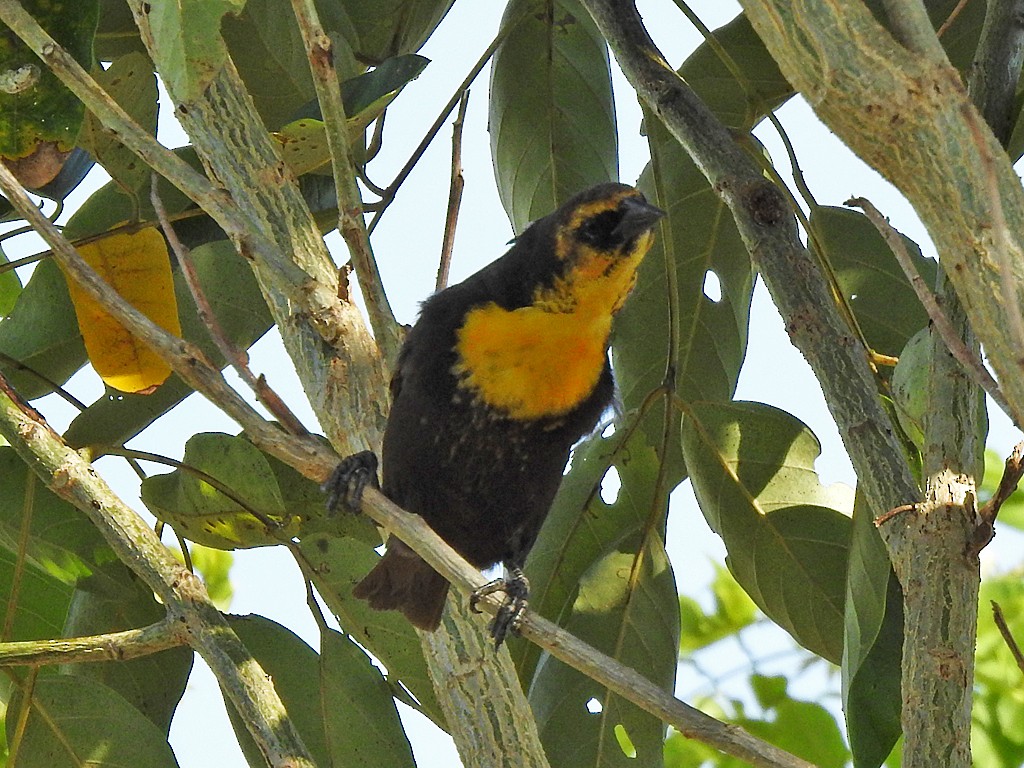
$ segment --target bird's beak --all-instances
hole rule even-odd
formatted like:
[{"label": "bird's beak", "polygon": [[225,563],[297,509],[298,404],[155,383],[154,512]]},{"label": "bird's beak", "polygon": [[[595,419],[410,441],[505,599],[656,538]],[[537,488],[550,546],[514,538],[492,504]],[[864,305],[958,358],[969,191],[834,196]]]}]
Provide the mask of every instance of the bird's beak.
[{"label": "bird's beak", "polygon": [[665,211],[636,197],[625,197],[620,204],[623,214],[621,221],[616,227],[613,234],[624,242],[628,241],[649,230],[665,215]]}]

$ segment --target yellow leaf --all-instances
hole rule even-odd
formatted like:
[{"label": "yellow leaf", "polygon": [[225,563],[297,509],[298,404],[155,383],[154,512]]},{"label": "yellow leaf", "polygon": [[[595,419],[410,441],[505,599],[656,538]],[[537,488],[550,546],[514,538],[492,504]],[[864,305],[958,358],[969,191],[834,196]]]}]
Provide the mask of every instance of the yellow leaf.
[{"label": "yellow leaf", "polygon": [[[119,234],[79,247],[79,253],[120,295],[155,323],[177,337],[181,334],[168,253],[164,239],[156,229],[150,227],[133,234]],[[128,331],[104,309],[73,282],[69,280],[69,290],[90,361],[106,384],[121,391],[148,394],[167,379],[171,371],[168,365]]]}]

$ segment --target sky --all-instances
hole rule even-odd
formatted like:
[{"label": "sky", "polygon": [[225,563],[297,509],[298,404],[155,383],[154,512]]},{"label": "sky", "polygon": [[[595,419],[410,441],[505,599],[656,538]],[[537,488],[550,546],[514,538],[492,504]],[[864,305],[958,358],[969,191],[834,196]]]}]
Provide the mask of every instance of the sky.
[{"label": "sky", "polygon": [[[388,296],[400,322],[414,322],[418,304],[432,292],[444,222],[450,169],[450,127],[446,126],[413,172],[372,238]],[[432,62],[389,109],[383,152],[370,168],[371,178],[385,187],[498,29],[503,3],[459,1],[421,52]],[[814,377],[790,342],[765,290],[759,285],[754,298],[747,355],[736,398],[763,401],[793,413],[812,429],[823,445],[816,467],[825,482],[854,483],[854,474]],[[927,256],[934,254],[922,224],[899,193],[859,161],[817,121],[802,99],[794,99],[777,113],[796,144],[803,173],[820,204],[839,205],[853,195],[866,196],[904,233],[919,243]],[[462,160],[466,184],[451,270],[451,282],[457,282],[503,252],[512,233],[495,191],[487,131],[487,69],[472,88],[466,120]],[[305,606],[305,590],[296,566],[285,553],[275,548],[237,552],[231,576],[235,591],[232,613],[258,613],[283,623],[317,648],[317,628]],[[243,767],[245,763],[232,734],[213,677],[199,659],[171,729],[171,741],[181,766]],[[674,493],[666,543],[682,590],[710,605],[706,587],[725,552],[719,540],[708,531],[687,483]],[[180,457],[186,439],[196,430],[238,432],[237,426],[197,395],[130,445]],[[250,350],[252,371],[264,375],[309,427],[317,424],[276,335],[271,333]],[[678,65],[701,39],[670,0],[640,0],[637,4],[655,38],[672,65]],[[617,70],[614,81],[620,136],[620,179],[633,183],[648,160],[646,141],[640,134],[640,111],[634,94]],[[418,714],[406,709],[402,712],[419,766],[430,768],[459,765],[451,740]],[[984,569],[1000,569],[1016,562],[1022,538],[1002,533],[985,553]],[[733,18],[740,6],[728,0],[707,0],[689,4],[712,29]],[[132,490],[135,479],[115,458],[100,461],[101,471],[136,509],[144,509]],[[1005,453],[1019,437],[1003,416],[994,410],[990,445]],[[91,372],[76,374],[69,387],[87,402],[102,394],[102,386]],[[763,126],[756,132],[786,178],[786,155],[772,130]],[[41,410],[61,430],[74,414],[60,401],[51,397],[42,401]],[[700,680],[682,670],[678,692],[685,698],[700,689]],[[184,143],[181,134],[169,124],[161,129],[161,140],[172,147]],[[70,210],[103,180],[98,174],[72,196]],[[348,260],[339,236],[327,238],[338,263]]]}]

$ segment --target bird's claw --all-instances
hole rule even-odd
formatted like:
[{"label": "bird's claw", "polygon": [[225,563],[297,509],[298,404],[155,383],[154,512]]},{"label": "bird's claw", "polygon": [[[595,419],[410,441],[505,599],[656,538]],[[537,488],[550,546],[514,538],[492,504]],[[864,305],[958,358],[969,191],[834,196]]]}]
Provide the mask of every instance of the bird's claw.
[{"label": "bird's claw", "polygon": [[342,502],[351,509],[357,509],[364,490],[368,486],[379,488],[377,473],[378,461],[376,455],[371,451],[362,451],[342,459],[325,482],[321,486],[321,490],[327,494],[327,508],[330,513],[336,511]]},{"label": "bird's claw", "polygon": [[471,610],[479,613],[478,603],[485,597],[498,592],[504,593],[505,598],[489,625],[490,633],[495,642],[495,649],[499,648],[510,633],[517,634],[520,622],[528,606],[529,583],[521,569],[513,568],[508,578],[500,578],[483,585],[471,593],[469,604]]}]

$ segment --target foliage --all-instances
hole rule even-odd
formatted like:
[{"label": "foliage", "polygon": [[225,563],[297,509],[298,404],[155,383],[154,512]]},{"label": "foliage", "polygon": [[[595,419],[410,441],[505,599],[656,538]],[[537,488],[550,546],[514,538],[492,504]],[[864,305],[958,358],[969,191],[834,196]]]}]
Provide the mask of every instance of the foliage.
[{"label": "foliage", "polygon": [[[617,320],[612,357],[623,405],[612,424],[578,444],[553,509],[527,564],[532,608],[672,693],[682,663],[683,697],[701,709],[820,766],[876,766],[899,758],[902,595],[869,509],[861,494],[822,483],[814,466],[821,448],[812,430],[789,412],[734,397],[746,353],[755,270],[726,202],[650,104],[644,109],[649,162],[634,183],[666,212],[657,243],[641,268],[635,292]],[[115,321],[97,314],[49,258],[17,272],[7,267],[10,243],[0,255],[0,374],[29,402],[58,392],[80,409],[61,436],[75,448],[164,462],[174,471],[141,477],[138,493],[151,514],[178,534],[220,608],[230,603],[230,550],[287,547],[308,582],[321,637],[318,650],[264,616],[231,617],[231,627],[275,682],[295,727],[319,765],[414,765],[396,701],[411,706],[446,730],[466,726],[445,720],[417,634],[396,615],[375,613],[351,596],[352,585],[372,566],[381,537],[363,517],[327,515],[317,484],[241,435],[194,428],[180,457],[137,456],[127,444],[195,392]],[[140,38],[126,0],[85,2],[68,43],[132,120],[154,136],[158,126],[156,74],[175,92],[199,101],[231,60],[251,94],[251,106],[279,147],[281,175],[291,174],[325,234],[344,218],[331,170],[331,134],[321,112],[300,31],[289,5],[268,0],[152,3],[153,40]],[[497,191],[515,233],[584,186],[619,177],[619,144],[609,47],[579,0],[508,0],[490,70],[489,131]],[[76,147],[44,194],[63,202],[95,162],[111,178],[72,211],[63,233],[131,303],[222,368],[227,364],[180,267],[168,253],[150,195],[151,171],[47,72],[47,95],[27,108],[0,109],[0,155],[23,157],[28,137]],[[0,445],[0,595],[5,595],[3,642],[108,633],[158,622],[165,611],[79,511],[42,485],[13,448]],[[192,668],[192,651],[178,647],[144,659],[7,672],[6,742],[19,765],[177,765],[166,734]],[[814,201],[797,183],[808,242],[848,323],[849,340],[877,359],[901,357],[895,369],[879,368],[876,395],[891,413],[909,465],[919,474],[926,413],[928,316],[885,241],[864,215]],[[368,183],[389,109],[415,103],[413,80],[441,65],[416,54],[454,4],[451,0],[326,0],[316,3],[332,48],[346,119],[342,134],[382,212],[395,194]],[[666,727],[661,720],[521,639],[509,647],[552,765],[736,766],[742,763]],[[153,185],[188,252],[189,267],[224,341],[244,352],[273,326],[273,291],[248,268],[249,253],[188,197],[162,179]],[[795,94],[745,16],[739,15],[694,50],[678,71],[714,114],[777,175],[750,132]],[[990,599],[1000,603],[1016,638],[1024,638],[1024,592],[1018,572],[985,583],[978,640],[973,742],[978,764],[1012,766],[1024,761],[1024,698],[1013,660],[986,610]],[[707,594],[695,594],[666,550],[671,493],[689,479],[705,521],[728,551]],[[941,40],[957,68],[968,70],[983,22],[984,4],[973,3],[957,17]],[[86,406],[64,391],[83,368],[99,375],[112,388]],[[251,766],[264,760],[239,714],[229,707],[238,742]],[[906,237],[917,272],[933,285],[937,267]],[[999,520],[1024,530],[1024,502],[1014,495]],[[1002,459],[989,455],[980,502],[993,494]],[[0,37],[0,68],[21,46],[5,26]],[[170,64],[157,74],[145,45],[171,51]],[[929,4],[936,27],[948,19],[953,1]],[[208,172],[194,149],[175,151],[193,170]],[[723,655],[731,661],[727,675],[706,670]],[[478,34],[465,43],[482,52],[490,41]],[[328,629],[321,604],[341,629]]]}]

